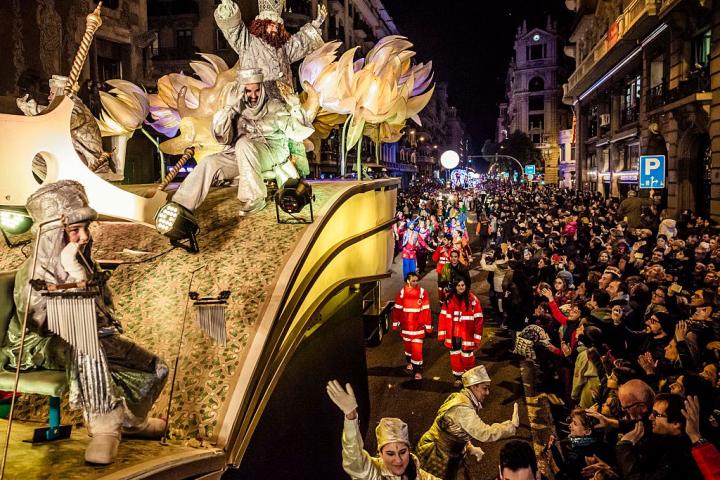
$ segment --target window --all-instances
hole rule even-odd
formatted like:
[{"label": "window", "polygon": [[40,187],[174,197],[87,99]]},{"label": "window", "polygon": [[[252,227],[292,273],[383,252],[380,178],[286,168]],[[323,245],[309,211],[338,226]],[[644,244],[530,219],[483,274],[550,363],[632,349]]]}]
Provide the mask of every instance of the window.
[{"label": "window", "polygon": [[529,117],[529,130],[544,130],[544,114],[530,114]]},{"label": "window", "polygon": [[693,39],[692,45],[693,49],[693,64],[702,66],[703,67],[707,66],[709,62],[711,43],[711,31],[707,30]]},{"label": "window", "polygon": [[531,140],[534,144],[538,144],[542,142],[542,134],[536,133],[530,134]]},{"label": "window", "polygon": [[532,96],[530,97],[529,98],[529,110],[532,111],[544,111],[544,97],[542,96]]},{"label": "window", "polygon": [[576,144],[574,143],[572,144],[571,145],[570,156],[570,160],[571,162],[575,162],[576,158]]},{"label": "window", "polygon": [[599,109],[597,105],[593,105],[590,109],[589,113],[587,117],[588,125],[588,137],[591,138],[596,137],[598,134]]},{"label": "window", "polygon": [[641,77],[638,75],[625,85],[621,101],[622,115],[622,123],[625,124],[637,121],[639,114],[639,109],[641,90]]},{"label": "window", "polygon": [[637,170],[639,167],[639,144],[632,144],[624,146],[623,151],[624,162],[623,167],[624,170]]},{"label": "window", "polygon": [[228,44],[227,40],[220,29],[215,29],[216,35],[216,50],[226,50],[230,48],[229,44]]},{"label": "window", "polygon": [[546,58],[546,44],[536,44],[532,45],[526,47],[526,52],[528,60],[538,60]]},{"label": "window", "polygon": [[193,34],[192,29],[180,29],[176,31],[176,48],[179,50],[191,50],[193,45]]},{"label": "window", "polygon": [[540,91],[544,90],[544,79],[541,77],[533,77],[529,82],[528,89],[529,91],[534,92]]}]

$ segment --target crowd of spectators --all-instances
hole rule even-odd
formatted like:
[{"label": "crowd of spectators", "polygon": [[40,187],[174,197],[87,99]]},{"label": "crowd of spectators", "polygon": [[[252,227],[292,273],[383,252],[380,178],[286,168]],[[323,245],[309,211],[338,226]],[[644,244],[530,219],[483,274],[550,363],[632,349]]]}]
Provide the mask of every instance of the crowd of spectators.
[{"label": "crowd of spectators", "polygon": [[716,447],[720,438],[720,403],[718,399],[718,362],[720,358],[720,238],[709,222],[686,210],[676,219],[667,217],[650,198],[641,198],[633,191],[623,202],[592,192],[568,190],[548,186],[489,183],[476,193],[473,204],[478,220],[477,231],[484,248],[482,267],[492,273],[490,295],[503,328],[513,337],[512,351],[535,362],[539,387],[552,400],[558,435],[548,440],[545,457],[556,478],[685,479],[720,478],[720,456]]}]

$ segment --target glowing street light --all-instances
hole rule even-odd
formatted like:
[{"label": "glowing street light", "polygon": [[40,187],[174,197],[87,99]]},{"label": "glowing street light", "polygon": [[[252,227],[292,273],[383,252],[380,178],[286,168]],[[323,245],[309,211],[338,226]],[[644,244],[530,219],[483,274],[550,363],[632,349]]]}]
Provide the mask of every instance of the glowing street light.
[{"label": "glowing street light", "polygon": [[458,153],[452,150],[448,150],[443,153],[440,160],[443,167],[448,170],[451,170],[455,168],[459,165],[460,159]]}]

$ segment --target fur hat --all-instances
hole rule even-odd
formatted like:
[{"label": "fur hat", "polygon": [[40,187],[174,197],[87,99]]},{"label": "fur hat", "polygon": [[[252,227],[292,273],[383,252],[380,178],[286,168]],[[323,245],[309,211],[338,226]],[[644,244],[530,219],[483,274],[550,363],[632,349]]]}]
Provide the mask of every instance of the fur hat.
[{"label": "fur hat", "polygon": [[65,224],[73,224],[96,220],[97,212],[89,206],[88,200],[83,185],[73,180],[61,180],[41,187],[28,198],[26,205],[27,210],[33,220],[35,228],[42,223],[62,216]]}]

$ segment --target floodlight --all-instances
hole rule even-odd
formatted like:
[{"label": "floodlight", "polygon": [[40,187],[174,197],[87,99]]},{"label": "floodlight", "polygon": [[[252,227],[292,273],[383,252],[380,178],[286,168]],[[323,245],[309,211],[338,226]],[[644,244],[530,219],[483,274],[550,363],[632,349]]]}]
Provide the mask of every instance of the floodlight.
[{"label": "floodlight", "polygon": [[32,220],[28,214],[20,211],[2,210],[0,213],[0,228],[5,232],[9,234],[16,235],[27,232],[33,224]]},{"label": "floodlight", "polygon": [[[196,235],[199,230],[197,221],[192,213],[186,208],[175,202],[170,202],[159,209],[155,217],[155,222],[158,232],[166,236],[170,239],[172,245],[181,247],[192,253],[199,253],[199,248],[197,242]],[[181,240],[189,239],[189,245],[184,245]]]},{"label": "floodlight", "polygon": [[[312,223],[314,218],[312,203],[316,199],[312,193],[312,186],[303,180],[299,179],[290,179],[275,193],[276,213],[278,223]],[[308,204],[310,207],[310,220],[294,216],[304,209]],[[281,220],[279,211],[281,210],[291,216],[293,220]]]},{"label": "floodlight", "polygon": [[449,150],[444,152],[441,156],[441,163],[444,168],[451,170],[455,168],[459,165],[460,159],[458,153],[452,150]]}]

